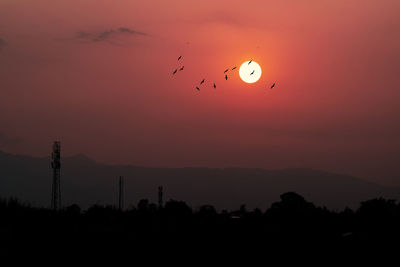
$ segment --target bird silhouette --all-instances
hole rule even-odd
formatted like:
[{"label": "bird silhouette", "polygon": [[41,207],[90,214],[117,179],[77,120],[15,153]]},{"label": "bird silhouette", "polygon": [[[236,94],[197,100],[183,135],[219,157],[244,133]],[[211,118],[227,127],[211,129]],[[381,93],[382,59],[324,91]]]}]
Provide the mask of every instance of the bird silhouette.
[{"label": "bird silhouette", "polygon": [[215,90],[216,88],[216,84],[214,82],[213,86]]},{"label": "bird silhouette", "polygon": [[200,90],[200,89],[197,85],[196,88],[199,92]]},{"label": "bird silhouette", "polygon": [[223,72],[225,73],[228,72],[229,69],[227,69]]},{"label": "bird silhouette", "polygon": [[251,64],[253,60],[250,60],[248,63],[249,66],[250,62]]},{"label": "bird silhouette", "polygon": [[183,66],[178,70],[182,71],[184,68],[184,66]]},{"label": "bird silhouette", "polygon": [[275,83],[273,83],[270,88],[271,88],[271,89],[275,87]]},{"label": "bird silhouette", "polygon": [[226,81],[228,78],[228,76],[226,74],[225,77]]},{"label": "bird silhouette", "polygon": [[204,83],[205,79],[203,79],[200,83],[200,85]]},{"label": "bird silhouette", "polygon": [[176,74],[176,73],[178,70],[179,69],[175,69],[173,73],[173,75]]},{"label": "bird silhouette", "polygon": [[231,70],[235,70],[237,67],[236,66],[231,69]]},{"label": "bird silhouette", "polygon": [[253,75],[255,71],[254,69],[250,74],[251,75]]},{"label": "bird silhouette", "polygon": [[178,61],[183,57],[181,56],[179,56],[178,59]]}]

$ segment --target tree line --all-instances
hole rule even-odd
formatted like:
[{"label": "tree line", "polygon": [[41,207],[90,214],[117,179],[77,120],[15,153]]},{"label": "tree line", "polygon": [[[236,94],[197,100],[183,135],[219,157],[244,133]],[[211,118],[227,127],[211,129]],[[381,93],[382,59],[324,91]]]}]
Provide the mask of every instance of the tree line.
[{"label": "tree line", "polygon": [[281,194],[280,200],[274,203],[266,210],[255,209],[249,210],[244,204],[236,210],[229,211],[225,210],[218,211],[211,205],[204,205],[194,209],[183,201],[169,200],[162,207],[144,199],[140,200],[137,205],[122,211],[111,205],[94,205],[85,210],[74,204],[57,211],[35,207],[22,203],[14,198],[0,200],[0,235],[7,249],[15,248],[19,246],[28,246],[28,250],[35,249],[35,244],[39,242],[49,249],[54,249],[49,244],[66,244],[74,241],[77,247],[81,248],[112,251],[118,248],[124,250],[131,246],[147,246],[154,248],[166,241],[184,244],[194,244],[207,243],[211,246],[239,244],[241,246],[262,241],[263,247],[289,246],[302,246],[306,244],[323,244],[336,245],[342,248],[392,242],[399,240],[400,234],[400,204],[391,199],[377,198],[361,202],[356,211],[349,208],[339,211],[330,210],[324,207],[319,207],[293,192]]}]

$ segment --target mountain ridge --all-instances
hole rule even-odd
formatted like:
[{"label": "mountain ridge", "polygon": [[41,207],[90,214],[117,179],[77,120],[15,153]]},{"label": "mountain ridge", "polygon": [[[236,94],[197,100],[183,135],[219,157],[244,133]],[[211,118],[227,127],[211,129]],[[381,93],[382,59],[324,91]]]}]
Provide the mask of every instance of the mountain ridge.
[{"label": "mountain ridge", "polygon": [[[341,210],[347,206],[356,208],[360,202],[371,198],[382,197],[399,199],[399,189],[381,185],[352,176],[305,168],[289,168],[278,170],[271,170],[260,168],[247,168],[233,167],[219,168],[197,167],[167,168],[148,167],[131,165],[112,165],[100,163],[82,154],[62,157],[61,174],[62,197],[64,205],[76,203],[84,207],[94,204],[115,204],[117,200],[117,179],[120,175],[125,177],[125,193],[127,206],[137,203],[142,197],[156,203],[157,187],[163,185],[165,192],[165,200],[173,199],[186,201],[194,207],[204,204],[210,204],[215,206],[219,209],[236,209],[242,204],[246,204],[250,208],[256,208],[267,209],[272,202],[279,200],[279,194],[293,190],[318,205]],[[0,197],[7,197],[14,196],[38,206],[48,206],[50,201],[51,181],[50,157],[35,157],[11,154],[0,151]]]}]

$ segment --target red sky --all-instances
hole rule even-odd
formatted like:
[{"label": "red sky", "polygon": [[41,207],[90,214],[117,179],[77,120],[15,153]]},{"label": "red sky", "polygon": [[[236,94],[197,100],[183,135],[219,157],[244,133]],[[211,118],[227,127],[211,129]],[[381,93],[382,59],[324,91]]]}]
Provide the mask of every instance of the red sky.
[{"label": "red sky", "polygon": [[[100,162],[155,166],[261,167],[271,169],[294,167],[307,167],[356,175],[381,183],[400,185],[400,171],[398,167],[400,148],[399,102],[400,96],[400,21],[398,0],[352,0],[264,1],[206,0],[202,1],[178,0],[141,1],[105,0],[56,1],[50,0],[0,0],[0,150],[39,156],[50,155],[52,140],[61,140],[63,155],[82,153]],[[250,85],[242,82],[237,73],[231,73],[228,82],[224,80],[223,70],[251,59],[257,61],[263,69],[261,81]],[[171,72],[179,65],[176,58],[183,55],[184,71],[172,77]],[[194,88],[204,77],[207,81],[199,93]],[[119,32],[120,26],[137,32]],[[278,83],[273,90],[267,89],[272,82]],[[218,86],[215,91],[210,85],[214,80]]]}]

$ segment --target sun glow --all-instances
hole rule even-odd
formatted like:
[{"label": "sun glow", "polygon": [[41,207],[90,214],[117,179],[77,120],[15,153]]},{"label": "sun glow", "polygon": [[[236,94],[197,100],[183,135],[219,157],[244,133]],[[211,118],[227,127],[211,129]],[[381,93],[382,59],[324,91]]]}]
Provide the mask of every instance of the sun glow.
[{"label": "sun glow", "polygon": [[239,75],[242,80],[247,83],[254,83],[258,81],[260,79],[262,72],[260,65],[257,62],[253,61],[245,61],[240,67],[239,71]]}]

